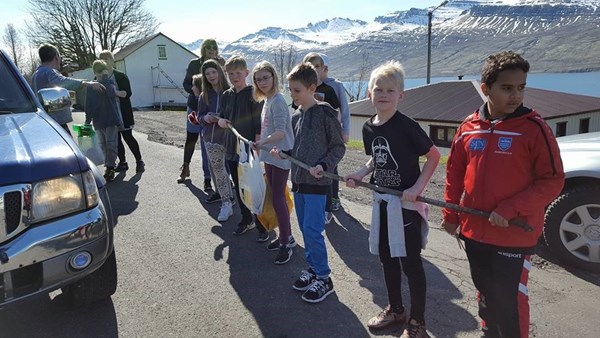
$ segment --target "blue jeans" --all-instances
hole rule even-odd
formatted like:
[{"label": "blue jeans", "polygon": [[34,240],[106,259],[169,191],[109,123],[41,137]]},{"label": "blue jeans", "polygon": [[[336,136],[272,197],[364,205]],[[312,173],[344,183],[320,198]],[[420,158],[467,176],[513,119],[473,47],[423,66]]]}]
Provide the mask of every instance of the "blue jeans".
[{"label": "blue jeans", "polygon": [[331,271],[328,263],[327,252],[323,233],[325,229],[325,211],[326,195],[306,194],[294,193],[294,200],[296,213],[300,229],[303,235],[305,246],[305,258],[308,264],[315,272],[318,278],[322,279],[326,279],[329,275]]}]

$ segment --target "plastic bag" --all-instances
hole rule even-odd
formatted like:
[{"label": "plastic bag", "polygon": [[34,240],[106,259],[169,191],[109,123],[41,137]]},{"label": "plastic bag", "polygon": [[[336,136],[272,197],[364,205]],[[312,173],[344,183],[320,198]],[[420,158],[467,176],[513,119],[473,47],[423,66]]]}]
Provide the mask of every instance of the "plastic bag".
[{"label": "plastic bag", "polygon": [[97,140],[94,129],[91,125],[81,125],[77,124],[73,125],[73,129],[77,134],[77,143],[80,149],[85,156],[91,160],[94,164],[99,165],[104,164],[105,158],[104,153],[100,145]]},{"label": "plastic bag", "polygon": [[[276,229],[278,226],[278,222],[275,211],[273,207],[272,190],[269,184],[266,182],[266,192],[264,204],[262,213],[258,214],[257,217],[263,227],[269,231]],[[288,188],[286,186],[285,193],[285,197],[288,209],[291,215],[293,208],[293,201],[290,193]],[[266,180],[266,174],[265,176],[265,182]]]},{"label": "plastic bag", "polygon": [[247,153],[245,144],[240,140],[238,172],[239,187],[239,191],[242,201],[251,212],[258,215],[262,212],[266,193],[266,186],[261,165],[256,155],[252,149]]}]

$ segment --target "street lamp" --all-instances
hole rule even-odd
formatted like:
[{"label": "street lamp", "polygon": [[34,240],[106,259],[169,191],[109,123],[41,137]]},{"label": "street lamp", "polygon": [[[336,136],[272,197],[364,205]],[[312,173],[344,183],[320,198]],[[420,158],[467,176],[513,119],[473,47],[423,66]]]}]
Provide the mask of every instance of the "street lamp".
[{"label": "street lamp", "polygon": [[428,42],[427,63],[427,84],[430,84],[431,70],[431,38],[432,22],[433,12],[448,3],[448,1],[443,1],[443,2],[432,10],[428,11]]}]

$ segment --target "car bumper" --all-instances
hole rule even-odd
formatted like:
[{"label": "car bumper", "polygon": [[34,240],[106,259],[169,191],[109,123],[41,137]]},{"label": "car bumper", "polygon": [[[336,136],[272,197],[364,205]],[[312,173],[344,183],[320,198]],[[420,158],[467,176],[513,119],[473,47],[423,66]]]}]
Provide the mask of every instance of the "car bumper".
[{"label": "car bumper", "polygon": [[[18,237],[0,247],[0,252],[4,252],[8,260],[0,264],[0,306],[37,294],[52,291],[69,284],[89,274],[101,266],[112,250],[108,218],[103,206],[99,204],[98,206],[84,212],[30,228]],[[87,251],[92,256],[92,263],[84,269],[76,271],[69,266],[69,261],[73,255],[82,251]]]}]

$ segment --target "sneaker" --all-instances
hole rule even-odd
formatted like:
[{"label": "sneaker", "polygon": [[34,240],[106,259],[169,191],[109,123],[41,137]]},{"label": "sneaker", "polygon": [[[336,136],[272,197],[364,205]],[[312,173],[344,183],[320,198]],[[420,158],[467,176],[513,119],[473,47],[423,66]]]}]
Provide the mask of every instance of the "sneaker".
[{"label": "sneaker", "polygon": [[136,172],[144,172],[145,170],[145,165],[144,161],[141,160],[136,162]]},{"label": "sneaker", "polygon": [[305,301],[311,303],[317,303],[322,301],[330,294],[334,292],[332,279],[330,277],[325,280],[323,279],[315,279],[309,287],[304,293],[301,298]]},{"label": "sneaker", "polygon": [[328,211],[326,211],[325,214],[325,224],[330,224],[333,218],[333,213]]},{"label": "sneaker", "polygon": [[203,190],[206,192],[213,192],[213,189],[211,183],[211,179],[204,179],[204,185]]},{"label": "sneaker", "polygon": [[259,232],[259,233],[256,239],[257,242],[263,243],[269,240],[269,234],[266,230],[265,232]]},{"label": "sneaker", "polygon": [[308,271],[304,270],[302,272],[300,276],[295,282],[292,287],[296,290],[300,291],[304,291],[308,290],[314,280],[316,280],[316,275],[312,269],[313,268],[309,268]]},{"label": "sneaker", "polygon": [[287,246],[279,246],[279,251],[275,259],[274,263],[279,265],[284,264],[288,262],[292,256],[293,252],[292,249]]},{"label": "sneaker", "polygon": [[431,337],[426,333],[425,323],[416,320],[411,318],[406,327],[402,335],[401,334],[401,338],[426,338]]},{"label": "sneaker", "polygon": [[227,221],[232,214],[233,214],[233,210],[232,206],[230,202],[224,202],[221,207],[217,220],[221,222]]},{"label": "sneaker", "polygon": [[395,324],[402,325],[406,320],[406,313],[404,312],[400,313],[396,313],[392,312],[389,304],[384,310],[380,312],[377,316],[373,317],[368,321],[367,326],[372,329],[379,329]]},{"label": "sneaker", "polygon": [[109,182],[112,181],[114,181],[116,172],[114,167],[108,167],[107,168],[104,175],[105,180]]},{"label": "sneaker", "polygon": [[116,172],[127,171],[129,168],[127,162],[119,162],[115,169]]},{"label": "sneaker", "polygon": [[[278,250],[280,245],[279,238],[278,238],[273,241],[267,246],[267,250],[272,251]],[[290,248],[292,248],[296,246],[295,238],[292,236],[291,235],[288,241],[288,245],[286,245]]]},{"label": "sneaker", "polygon": [[241,222],[238,224],[238,228],[232,233],[235,235],[241,235],[254,228],[255,227],[255,223],[252,221],[249,223]]},{"label": "sneaker", "polygon": [[218,192],[215,192],[209,196],[205,201],[207,203],[213,203],[221,201],[222,198]]},{"label": "sneaker", "polygon": [[330,208],[332,212],[335,212],[340,210],[341,206],[340,199],[338,198],[332,198],[331,206]]}]

